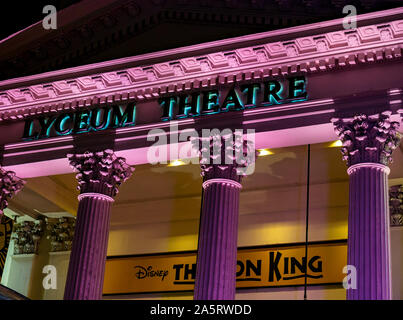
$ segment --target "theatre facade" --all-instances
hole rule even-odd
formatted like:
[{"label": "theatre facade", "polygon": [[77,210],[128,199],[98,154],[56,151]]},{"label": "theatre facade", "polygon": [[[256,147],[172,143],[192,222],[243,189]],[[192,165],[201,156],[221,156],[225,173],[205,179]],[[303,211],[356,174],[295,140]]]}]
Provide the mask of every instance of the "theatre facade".
[{"label": "theatre facade", "polygon": [[[33,299],[303,299],[306,284],[308,299],[403,299],[403,203],[403,145],[401,141],[403,108],[403,8],[358,15],[356,29],[343,29],[343,19],[334,20],[227,39],[0,81],[1,198],[3,247],[1,284]],[[212,132],[224,133],[218,139]],[[342,285],[347,278],[347,289]]]}]

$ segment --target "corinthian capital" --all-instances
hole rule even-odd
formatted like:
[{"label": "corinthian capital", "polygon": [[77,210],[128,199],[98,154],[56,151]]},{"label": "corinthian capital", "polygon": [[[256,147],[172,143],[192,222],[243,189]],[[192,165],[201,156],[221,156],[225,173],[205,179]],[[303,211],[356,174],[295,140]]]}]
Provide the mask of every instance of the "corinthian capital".
[{"label": "corinthian capital", "polygon": [[75,226],[75,218],[65,217],[61,217],[56,221],[50,222],[50,219],[47,219],[47,224],[46,228],[50,234],[46,237],[51,240],[51,245],[50,252],[65,251],[69,251],[71,250],[74,232]]},{"label": "corinthian capital", "polygon": [[82,154],[67,154],[70,164],[78,173],[76,176],[79,185],[78,188],[81,193],[98,193],[113,197],[118,193],[119,186],[130,177],[134,169],[128,165],[123,157],[117,157],[112,150],[106,150],[99,152],[90,152],[88,151]]},{"label": "corinthian capital", "polygon": [[15,172],[11,171],[7,171],[1,168],[0,169],[0,217],[3,213],[3,211],[8,205],[8,200],[20,191],[26,182],[22,180],[16,176]]},{"label": "corinthian capital", "polygon": [[11,238],[15,241],[14,248],[14,254],[29,254],[33,253],[38,254],[39,243],[42,236],[44,232],[45,221],[41,218],[34,221],[24,221],[14,224],[14,232]]},{"label": "corinthian capital", "polygon": [[399,122],[392,122],[390,119],[390,112],[373,115],[369,115],[362,114],[354,116],[354,118],[332,119],[337,134],[342,142],[343,146],[341,150],[343,156],[343,160],[347,161],[348,166],[360,163],[378,163],[386,165],[392,162],[392,152],[398,145],[400,141],[400,134],[396,131],[399,127]]},{"label": "corinthian capital", "polygon": [[233,134],[231,130],[224,130],[221,132],[212,130],[210,135],[204,135],[200,138],[195,138],[191,139],[193,148],[197,150],[200,156],[201,175],[204,181],[212,179],[229,179],[240,183],[242,177],[251,173],[251,168],[254,167],[256,152],[254,146],[254,142],[243,138],[242,131],[235,131]]}]

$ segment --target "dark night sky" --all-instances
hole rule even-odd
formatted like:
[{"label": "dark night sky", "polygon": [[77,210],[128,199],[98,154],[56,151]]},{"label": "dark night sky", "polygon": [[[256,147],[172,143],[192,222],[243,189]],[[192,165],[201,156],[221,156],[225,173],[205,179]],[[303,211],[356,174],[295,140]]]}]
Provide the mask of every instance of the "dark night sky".
[{"label": "dark night sky", "polygon": [[[15,0],[8,0],[6,1],[2,1],[1,6],[0,33],[0,40],[18,31],[23,29],[36,22],[41,20],[46,16],[42,12],[44,6],[50,4],[54,5],[59,10],[63,9],[73,4],[82,1],[80,0]],[[390,0],[383,2],[378,2],[378,7],[385,9],[399,6],[397,1],[389,4]],[[377,10],[369,9],[365,12],[375,11]],[[340,16],[339,11],[341,10],[337,10],[338,14],[335,18]],[[353,3],[359,0],[352,0],[351,3]],[[141,1],[150,1],[148,0],[138,0]]]},{"label": "dark night sky", "polygon": [[[93,25],[96,39],[88,44],[82,42],[79,33],[70,32],[63,35],[63,30],[59,30],[57,34],[60,38],[61,45],[50,40],[38,41],[27,39],[26,43],[14,43],[7,54],[0,51],[0,80],[92,63],[184,46],[254,33],[278,29],[280,25],[269,17],[279,14],[281,28],[344,17],[341,6],[346,3],[355,5],[359,14],[402,6],[402,0],[374,0],[374,5],[366,7],[362,4],[368,4],[367,0],[311,0],[183,0],[159,0],[155,2],[148,0],[131,0],[140,7],[140,13],[136,19],[126,18],[119,19],[116,27],[112,31],[104,26],[104,22]],[[0,40],[43,20],[47,14],[42,13],[44,6],[51,4],[59,11],[82,0],[4,0],[1,5]],[[234,23],[241,15],[265,17],[267,15],[266,23],[251,23],[243,19],[238,23]],[[186,20],[177,15],[181,10],[184,2],[187,11],[198,15],[199,20]],[[209,20],[214,16],[219,18],[224,16],[233,18],[229,24],[225,18],[216,23]],[[163,14],[152,21],[147,22],[147,14]],[[97,18],[97,12],[88,15],[89,22]],[[133,45],[137,39],[141,39],[141,46]],[[123,5],[129,0],[116,0],[116,2]],[[95,3],[102,0],[86,0]],[[316,3],[311,8],[308,3]],[[333,3],[340,3],[339,8]],[[160,28],[164,23],[167,28]],[[152,36],[143,37],[144,33]],[[158,8],[145,5],[147,3]],[[296,4],[291,7],[287,3]],[[85,24],[81,20],[77,24]],[[130,29],[130,32],[121,32]]]},{"label": "dark night sky", "polygon": [[0,33],[0,40],[5,38],[12,34],[25,28],[43,19],[46,15],[42,13],[43,7],[46,5],[54,5],[58,11],[72,4],[79,2],[79,0],[23,0],[25,1],[17,0],[8,0],[6,1],[2,1],[1,6]]}]

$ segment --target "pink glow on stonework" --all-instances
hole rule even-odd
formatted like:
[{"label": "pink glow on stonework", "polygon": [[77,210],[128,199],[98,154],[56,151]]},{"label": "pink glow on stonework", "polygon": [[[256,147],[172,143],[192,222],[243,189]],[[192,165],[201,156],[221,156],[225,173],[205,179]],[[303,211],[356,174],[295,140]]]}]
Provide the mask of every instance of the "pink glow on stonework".
[{"label": "pink glow on stonework", "polygon": [[[334,104],[334,100],[332,99],[321,99],[319,100],[307,101],[295,103],[292,103],[292,110],[297,110],[303,108],[321,106]],[[290,105],[288,104],[283,104],[285,105],[270,106],[270,108],[263,108],[249,109],[244,111],[243,114],[248,115],[250,115],[269,113],[286,110],[290,109]]]},{"label": "pink glow on stonework", "polygon": [[[255,133],[255,149],[276,148],[320,143],[333,141],[338,138],[334,131],[332,123],[328,123],[306,127],[298,127],[287,129]],[[7,166],[4,167],[5,170],[10,170],[16,172],[17,176],[21,178],[28,178],[71,173],[73,172],[66,158],[35,162],[29,162],[22,164]],[[115,152],[117,156],[125,158],[129,165],[138,165],[148,163],[147,155],[148,147],[116,151]],[[177,160],[179,155],[175,152],[171,154],[171,150],[182,150],[182,148],[189,150],[191,149],[191,142],[181,142],[167,147],[167,162]],[[29,161],[30,154],[34,155],[37,151],[26,152],[27,161]],[[185,156],[179,156],[182,160],[190,158]],[[169,135],[169,129],[165,132]]]},{"label": "pink glow on stonework", "polygon": [[17,165],[5,166],[4,167],[5,170],[10,170],[16,172],[16,175],[21,178],[30,178],[44,176],[55,175],[69,173],[73,172],[69,165],[68,158],[62,158],[60,159],[51,160],[36,162],[26,163]]},{"label": "pink glow on stonework", "polygon": [[290,115],[275,117],[266,118],[254,120],[244,121],[243,124],[254,124],[264,122],[289,119],[295,118],[306,117],[315,115],[326,114],[331,114],[335,112],[335,109],[326,109],[328,110],[324,110],[313,112],[302,113],[291,115]]}]

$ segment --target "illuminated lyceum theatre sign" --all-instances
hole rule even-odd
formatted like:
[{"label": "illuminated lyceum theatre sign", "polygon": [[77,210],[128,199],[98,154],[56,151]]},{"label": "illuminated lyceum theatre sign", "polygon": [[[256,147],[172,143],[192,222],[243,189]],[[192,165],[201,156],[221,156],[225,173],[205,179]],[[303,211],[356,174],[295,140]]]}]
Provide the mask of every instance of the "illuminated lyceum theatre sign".
[{"label": "illuminated lyceum theatre sign", "polygon": [[[230,88],[214,89],[164,97],[159,100],[162,110],[161,121],[173,120],[232,111],[236,111],[258,107],[266,107],[277,104],[290,103],[307,100],[306,79],[303,75],[281,80],[274,79],[259,83],[251,83],[240,85],[235,85]],[[114,128],[133,126],[136,124],[136,107],[134,102],[123,105],[109,105],[88,109],[81,109],[75,112],[62,113],[52,116],[43,116],[36,118],[26,119],[24,128],[23,140],[29,140],[83,133],[94,131],[99,131]]]}]

